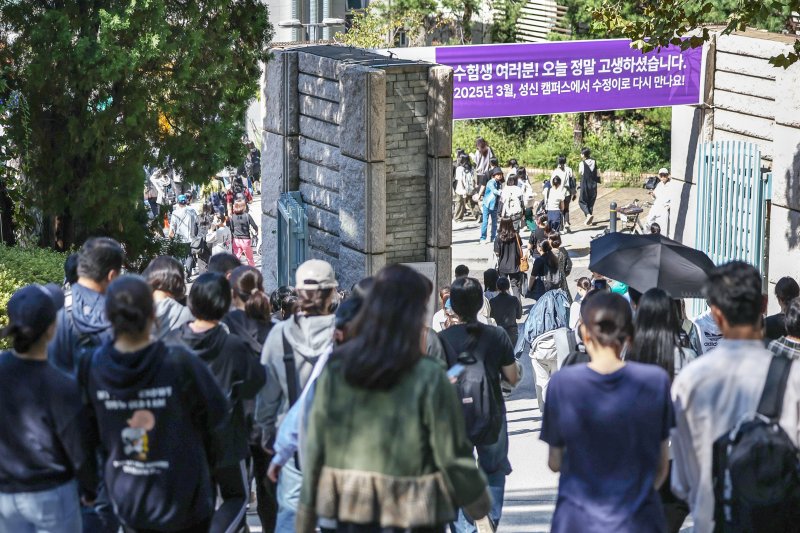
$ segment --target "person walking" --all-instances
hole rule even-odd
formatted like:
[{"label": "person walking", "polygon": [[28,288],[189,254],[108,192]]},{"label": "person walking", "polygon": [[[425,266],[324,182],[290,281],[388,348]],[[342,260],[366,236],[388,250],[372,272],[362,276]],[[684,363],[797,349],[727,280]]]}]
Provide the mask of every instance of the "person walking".
[{"label": "person walking", "polygon": [[546,292],[561,288],[562,282],[559,267],[558,257],[553,253],[552,248],[548,240],[544,240],[539,243],[538,248],[538,254],[535,258],[531,269],[531,273],[528,288],[528,297],[538,301]]},{"label": "person walking", "polygon": [[601,180],[596,161],[591,156],[591,150],[588,148],[583,148],[581,152],[582,159],[579,165],[578,172],[581,178],[580,188],[579,205],[581,209],[586,217],[585,225],[592,225],[594,219],[593,215],[593,211],[597,196],[597,187]]},{"label": "person walking", "polygon": [[188,248],[194,240],[198,233],[197,216],[196,212],[189,204],[188,198],[184,193],[177,197],[178,204],[170,218],[170,226],[169,237],[187,245],[187,254],[182,260],[187,276],[191,276],[193,267],[193,256]]},{"label": "person walking", "polygon": [[90,453],[87,438],[88,421],[75,380],[48,364],[47,345],[56,332],[58,311],[64,306],[64,295],[57,285],[29,285],[18,290],[11,296],[6,307],[9,323],[0,332],[0,338],[11,340],[12,350],[0,352],[0,384],[4,397],[0,405],[0,531],[10,533],[81,533],[82,527],[79,493],[89,500],[94,500],[97,485],[97,469],[94,455]]},{"label": "person walking", "polygon": [[776,340],[786,335],[785,318],[786,310],[791,302],[800,296],[800,286],[792,277],[784,277],[779,279],[775,286],[774,292],[776,299],[781,311],[773,315],[767,316],[765,320],[765,337],[767,341],[771,341]]},{"label": "person walking", "polygon": [[680,184],[671,180],[669,170],[663,167],[659,171],[659,182],[654,190],[649,193],[654,200],[644,227],[651,231],[653,224],[658,224],[659,232],[664,232],[665,235],[669,235],[672,226],[671,213],[672,206],[679,201],[680,188]]},{"label": "person walking", "polygon": [[536,227],[532,231],[529,237],[528,246],[529,255],[534,259],[539,253],[538,249],[540,243],[549,239],[550,234],[554,231],[551,226],[546,213],[538,217],[536,221]]},{"label": "person walking", "polygon": [[543,415],[541,439],[549,445],[548,467],[560,474],[557,503],[550,530],[555,533],[579,531],[588,533],[625,532],[633,533],[666,531],[664,514],[657,491],[667,477],[669,464],[668,438],[673,421],[669,376],[658,366],[620,360],[622,351],[633,335],[631,307],[621,296],[607,293],[594,295],[586,299],[581,308],[581,335],[590,359],[589,364],[564,367],[553,375],[550,381]]},{"label": "person walking", "polygon": [[554,176],[551,181],[551,186],[544,192],[545,200],[545,208],[550,226],[553,231],[560,231],[562,227],[564,204],[570,193],[567,188],[563,185],[560,176]]},{"label": "person walking", "polygon": [[192,252],[195,258],[196,268],[198,275],[206,272],[208,267],[208,263],[212,254],[211,245],[207,242],[208,234],[211,230],[216,215],[212,206],[209,202],[204,202],[201,207],[201,211],[197,219],[197,236],[192,243]]},{"label": "person walking", "polygon": [[[480,233],[480,243],[483,244],[487,242],[494,242],[497,231],[497,203],[500,196],[502,183],[504,179],[502,169],[496,168],[491,171],[490,178],[486,186],[482,199],[482,217]],[[487,230],[491,216],[491,227],[490,240],[487,240]]]},{"label": "person walking", "polygon": [[794,359],[800,359],[800,299],[793,299],[786,308],[784,322],[786,333],[779,338],[770,342],[768,348],[774,355],[782,355]]},{"label": "person walking", "polygon": [[458,159],[458,163],[455,169],[454,181],[455,185],[454,190],[456,205],[454,212],[454,221],[462,221],[466,214],[471,212],[471,197],[475,182],[469,156],[463,152]]},{"label": "person walking", "polygon": [[215,215],[212,223],[206,235],[206,243],[212,247],[211,252],[212,256],[220,253],[233,254],[233,236],[229,224],[228,218],[224,215]]},{"label": "person walking", "polygon": [[521,228],[524,214],[524,197],[523,189],[518,186],[518,179],[516,173],[510,173],[506,180],[506,184],[501,191],[500,200],[502,206],[502,210],[500,214],[501,220],[504,218],[510,218],[513,223],[513,227],[516,232],[519,232]]},{"label": "person walking", "polygon": [[[664,369],[672,382],[682,369],[697,357],[697,353],[690,348],[682,347],[680,338],[681,324],[670,295],[661,289],[653,288],[644,293],[639,300],[636,311],[633,340],[626,351],[625,360],[656,365]],[[670,475],[658,491],[665,514],[668,532],[679,532],[689,511],[688,503],[674,496],[671,489]]]},{"label": "person walking", "polygon": [[[715,532],[715,501],[712,471],[714,443],[720,436],[729,432],[746,416],[756,413],[773,356],[763,345],[762,314],[765,310],[761,274],[755,267],[740,261],[734,261],[715,268],[709,274],[704,291],[711,313],[723,336],[714,350],[707,352],[682,370],[674,382],[672,392],[676,410],[676,427],[672,435],[673,464],[672,475],[672,490],[676,496],[687,501],[698,533]],[[788,375],[779,424],[797,447],[797,429],[800,425],[797,406],[800,401],[800,372],[795,366]]]},{"label": "person walking", "polygon": [[253,255],[251,229],[257,237],[258,233],[258,228],[252,216],[247,211],[247,205],[245,200],[239,199],[234,202],[233,207],[233,213],[230,218],[229,222],[231,231],[233,235],[233,243],[232,245],[233,253],[240,261],[242,256],[245,256],[249,266],[255,266]]},{"label": "person walking", "polygon": [[551,183],[557,176],[568,193],[563,201],[562,215],[563,225],[563,229],[568,232],[570,231],[570,223],[569,208],[570,202],[576,198],[577,186],[576,180],[572,169],[566,165],[567,160],[566,156],[560,155],[557,160],[557,165],[551,174]]},{"label": "person walking", "polygon": [[[450,297],[452,308],[458,322],[440,333],[441,340],[453,348],[452,354],[466,354],[483,364],[486,379],[497,412],[492,414],[498,418],[497,431],[484,442],[475,442],[479,467],[487,475],[492,501],[489,517],[495,527],[501,522],[506,477],[511,473],[511,465],[508,459],[508,437],[505,405],[501,390],[501,378],[514,387],[520,380],[520,369],[514,357],[514,350],[507,333],[501,328],[481,324],[478,320],[478,315],[483,305],[483,297],[480,283],[475,278],[459,278],[452,283]],[[465,513],[461,510],[454,528],[457,533],[476,532],[475,517],[467,508]],[[450,360],[447,365],[452,368],[459,360]]]},{"label": "person walking", "polygon": [[509,336],[512,346],[516,346],[519,335],[519,329],[517,321],[522,318],[522,305],[520,297],[509,293],[511,286],[509,278],[505,277],[500,277],[497,282],[498,294],[490,301],[491,309],[491,318],[495,320],[497,326],[503,328]]},{"label": "person walking", "polygon": [[181,344],[191,350],[207,365],[231,404],[230,418],[223,432],[224,436],[215,455],[217,463],[212,475],[223,502],[214,519],[217,523],[235,525],[242,524],[250,493],[247,483],[246,462],[250,455],[248,444],[251,430],[247,420],[245,402],[254,398],[267,381],[265,371],[242,338],[229,332],[229,328],[221,323],[231,306],[232,291],[230,283],[222,274],[206,273],[197,278],[193,284],[188,297],[189,308],[196,320],[182,326],[167,337],[166,344]]},{"label": "person walking", "polygon": [[215,499],[210,470],[215,461],[216,440],[225,427],[230,406],[215,379],[200,358],[182,346],[169,346],[151,336],[155,320],[155,310],[150,288],[142,277],[128,275],[115,280],[108,288],[105,305],[115,336],[95,352],[79,370],[79,381],[91,412],[97,446],[103,450],[103,475],[114,510],[127,533],[146,531],[208,531],[212,523]]},{"label": "person walking", "polygon": [[490,161],[495,158],[495,156],[489,144],[481,137],[476,138],[476,150],[473,156],[473,160],[475,161],[475,170],[474,168],[475,175],[479,177],[482,175],[489,179],[488,173],[490,169]]},{"label": "person walking", "polygon": [[514,227],[514,222],[509,218],[501,219],[499,231],[496,239],[494,243],[494,252],[497,258],[497,262],[498,266],[497,271],[500,276],[506,276],[510,280],[512,288],[512,293],[516,296],[521,294],[523,274],[527,272],[521,272],[520,265],[523,257],[523,253],[519,236]]},{"label": "person walking", "polygon": [[567,295],[568,302],[572,303],[572,296],[569,289],[568,277],[572,271],[572,261],[567,250],[563,248],[561,235],[557,232],[551,232],[548,237],[553,253],[557,256],[559,272],[561,277],[559,288],[565,291]]},{"label": "person walking", "polygon": [[178,260],[170,256],[159,256],[151,261],[143,272],[144,277],[153,291],[156,318],[154,332],[157,339],[162,340],[171,332],[194,320],[193,316],[187,307],[180,303],[186,296],[185,272],[183,266]]},{"label": "person walking", "polygon": [[[425,311],[431,291],[430,282],[407,266],[393,264],[379,272],[362,310],[350,327],[352,338],[334,351],[315,388],[315,396],[308,419],[303,460],[305,468],[296,532],[310,533],[316,530],[318,516],[336,520],[338,532],[365,532],[406,531],[417,533],[440,531],[456,516],[455,506],[466,506],[475,518],[485,517],[490,503],[485,482],[473,459],[457,394],[437,361],[424,355]],[[397,405],[410,406],[401,416],[397,416]],[[407,496],[398,499],[398,490]]]},{"label": "person walking", "polygon": [[[333,345],[335,322],[333,312],[333,300],[338,283],[333,269],[329,263],[319,260],[309,260],[297,267],[295,289],[299,298],[296,304],[297,312],[274,325],[267,338],[261,356],[261,362],[267,369],[267,384],[259,393],[256,404],[255,421],[262,434],[262,447],[270,453],[277,429],[285,414],[297,400],[301,391],[305,386],[318,359]],[[276,533],[293,533],[303,476],[297,464],[291,461],[282,468],[277,487],[278,513],[276,524]]]}]

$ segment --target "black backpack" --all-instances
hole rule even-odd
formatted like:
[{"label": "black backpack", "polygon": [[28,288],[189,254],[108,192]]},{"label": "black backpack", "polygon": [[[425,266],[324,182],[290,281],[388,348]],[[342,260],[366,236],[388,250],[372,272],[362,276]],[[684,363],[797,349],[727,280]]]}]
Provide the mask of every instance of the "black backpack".
[{"label": "black backpack", "polygon": [[746,532],[780,533],[800,531],[800,461],[797,448],[779,424],[785,390],[793,360],[783,356],[774,356],[771,361],[765,385],[758,405],[757,414],[745,417],[736,426],[716,440],[713,447],[713,463],[712,470],[715,501],[715,532],[733,533]]},{"label": "black backpack", "polygon": [[456,387],[461,402],[466,424],[467,436],[475,446],[493,444],[497,442],[503,422],[504,416],[502,405],[493,391],[482,351],[477,349],[480,342],[480,333],[484,326],[478,326],[478,330],[470,335],[471,338],[466,348],[457,358],[457,363],[461,364],[466,368],[457,380]]}]

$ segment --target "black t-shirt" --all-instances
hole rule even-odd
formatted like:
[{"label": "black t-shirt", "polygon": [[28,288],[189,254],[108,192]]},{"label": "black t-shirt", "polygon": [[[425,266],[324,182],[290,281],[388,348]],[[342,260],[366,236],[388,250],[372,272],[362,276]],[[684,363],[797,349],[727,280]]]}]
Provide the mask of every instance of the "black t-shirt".
[{"label": "black t-shirt", "polygon": [[484,174],[479,174],[478,177],[478,187],[486,187],[488,183],[489,179],[488,173]]},{"label": "black t-shirt", "polygon": [[47,361],[22,359],[4,351],[0,356],[0,386],[3,396],[0,407],[0,493],[35,492],[49,490],[72,480],[77,473],[86,472],[91,478],[81,480],[84,487],[89,488],[96,480],[93,460],[87,460],[87,444],[84,440],[87,433],[88,421],[76,381],[58,370]]},{"label": "black t-shirt", "polygon": [[[486,375],[498,401],[502,406],[503,400],[500,385],[502,367],[511,365],[515,363],[514,350],[508,335],[503,329],[478,323],[478,342],[472,349],[473,353],[480,353],[486,365]],[[454,366],[457,356],[469,350],[472,338],[467,331],[467,325],[459,324],[450,327],[439,333],[440,338],[453,348],[453,356],[449,356],[448,367]]]},{"label": "black t-shirt", "polygon": [[230,227],[234,238],[248,239],[251,238],[250,230],[251,226],[257,233],[258,230],[257,226],[251,215],[247,213],[235,214],[230,217]]},{"label": "black t-shirt", "polygon": [[522,306],[520,300],[516,297],[508,293],[501,292],[490,300],[490,305],[491,311],[490,315],[497,323],[501,327],[508,331],[517,329],[517,319],[522,318]]},{"label": "black t-shirt", "polygon": [[765,322],[765,336],[767,340],[776,340],[786,335],[785,317],[784,313],[779,313],[777,314],[766,317]]},{"label": "black t-shirt", "polygon": [[498,235],[494,245],[494,251],[498,256],[498,272],[501,274],[513,274],[519,272],[520,254],[520,248],[516,239],[509,241],[502,241]]},{"label": "black t-shirt", "polygon": [[529,240],[531,254],[538,255],[538,243],[542,242],[548,239],[548,237],[544,229],[537,226],[535,230],[531,234]]}]

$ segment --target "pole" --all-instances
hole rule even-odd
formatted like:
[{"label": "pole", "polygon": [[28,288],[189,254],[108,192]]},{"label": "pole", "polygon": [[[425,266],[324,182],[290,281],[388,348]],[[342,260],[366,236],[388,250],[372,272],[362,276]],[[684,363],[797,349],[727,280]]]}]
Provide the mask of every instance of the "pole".
[{"label": "pole", "polygon": [[611,202],[610,205],[609,231],[613,233],[617,231],[617,202]]}]

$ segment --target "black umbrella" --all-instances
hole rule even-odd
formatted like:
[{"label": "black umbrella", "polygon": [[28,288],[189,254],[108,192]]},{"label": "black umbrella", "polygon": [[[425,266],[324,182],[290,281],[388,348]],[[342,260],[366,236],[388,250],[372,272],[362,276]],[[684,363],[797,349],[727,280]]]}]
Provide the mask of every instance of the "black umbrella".
[{"label": "black umbrella", "polygon": [[659,288],[669,292],[673,298],[702,297],[702,289],[707,279],[707,273],[716,266],[707,255],[701,251],[691,248],[661,235],[634,235],[615,232],[593,240],[591,246],[589,270],[625,284],[643,293],[652,288]]}]

